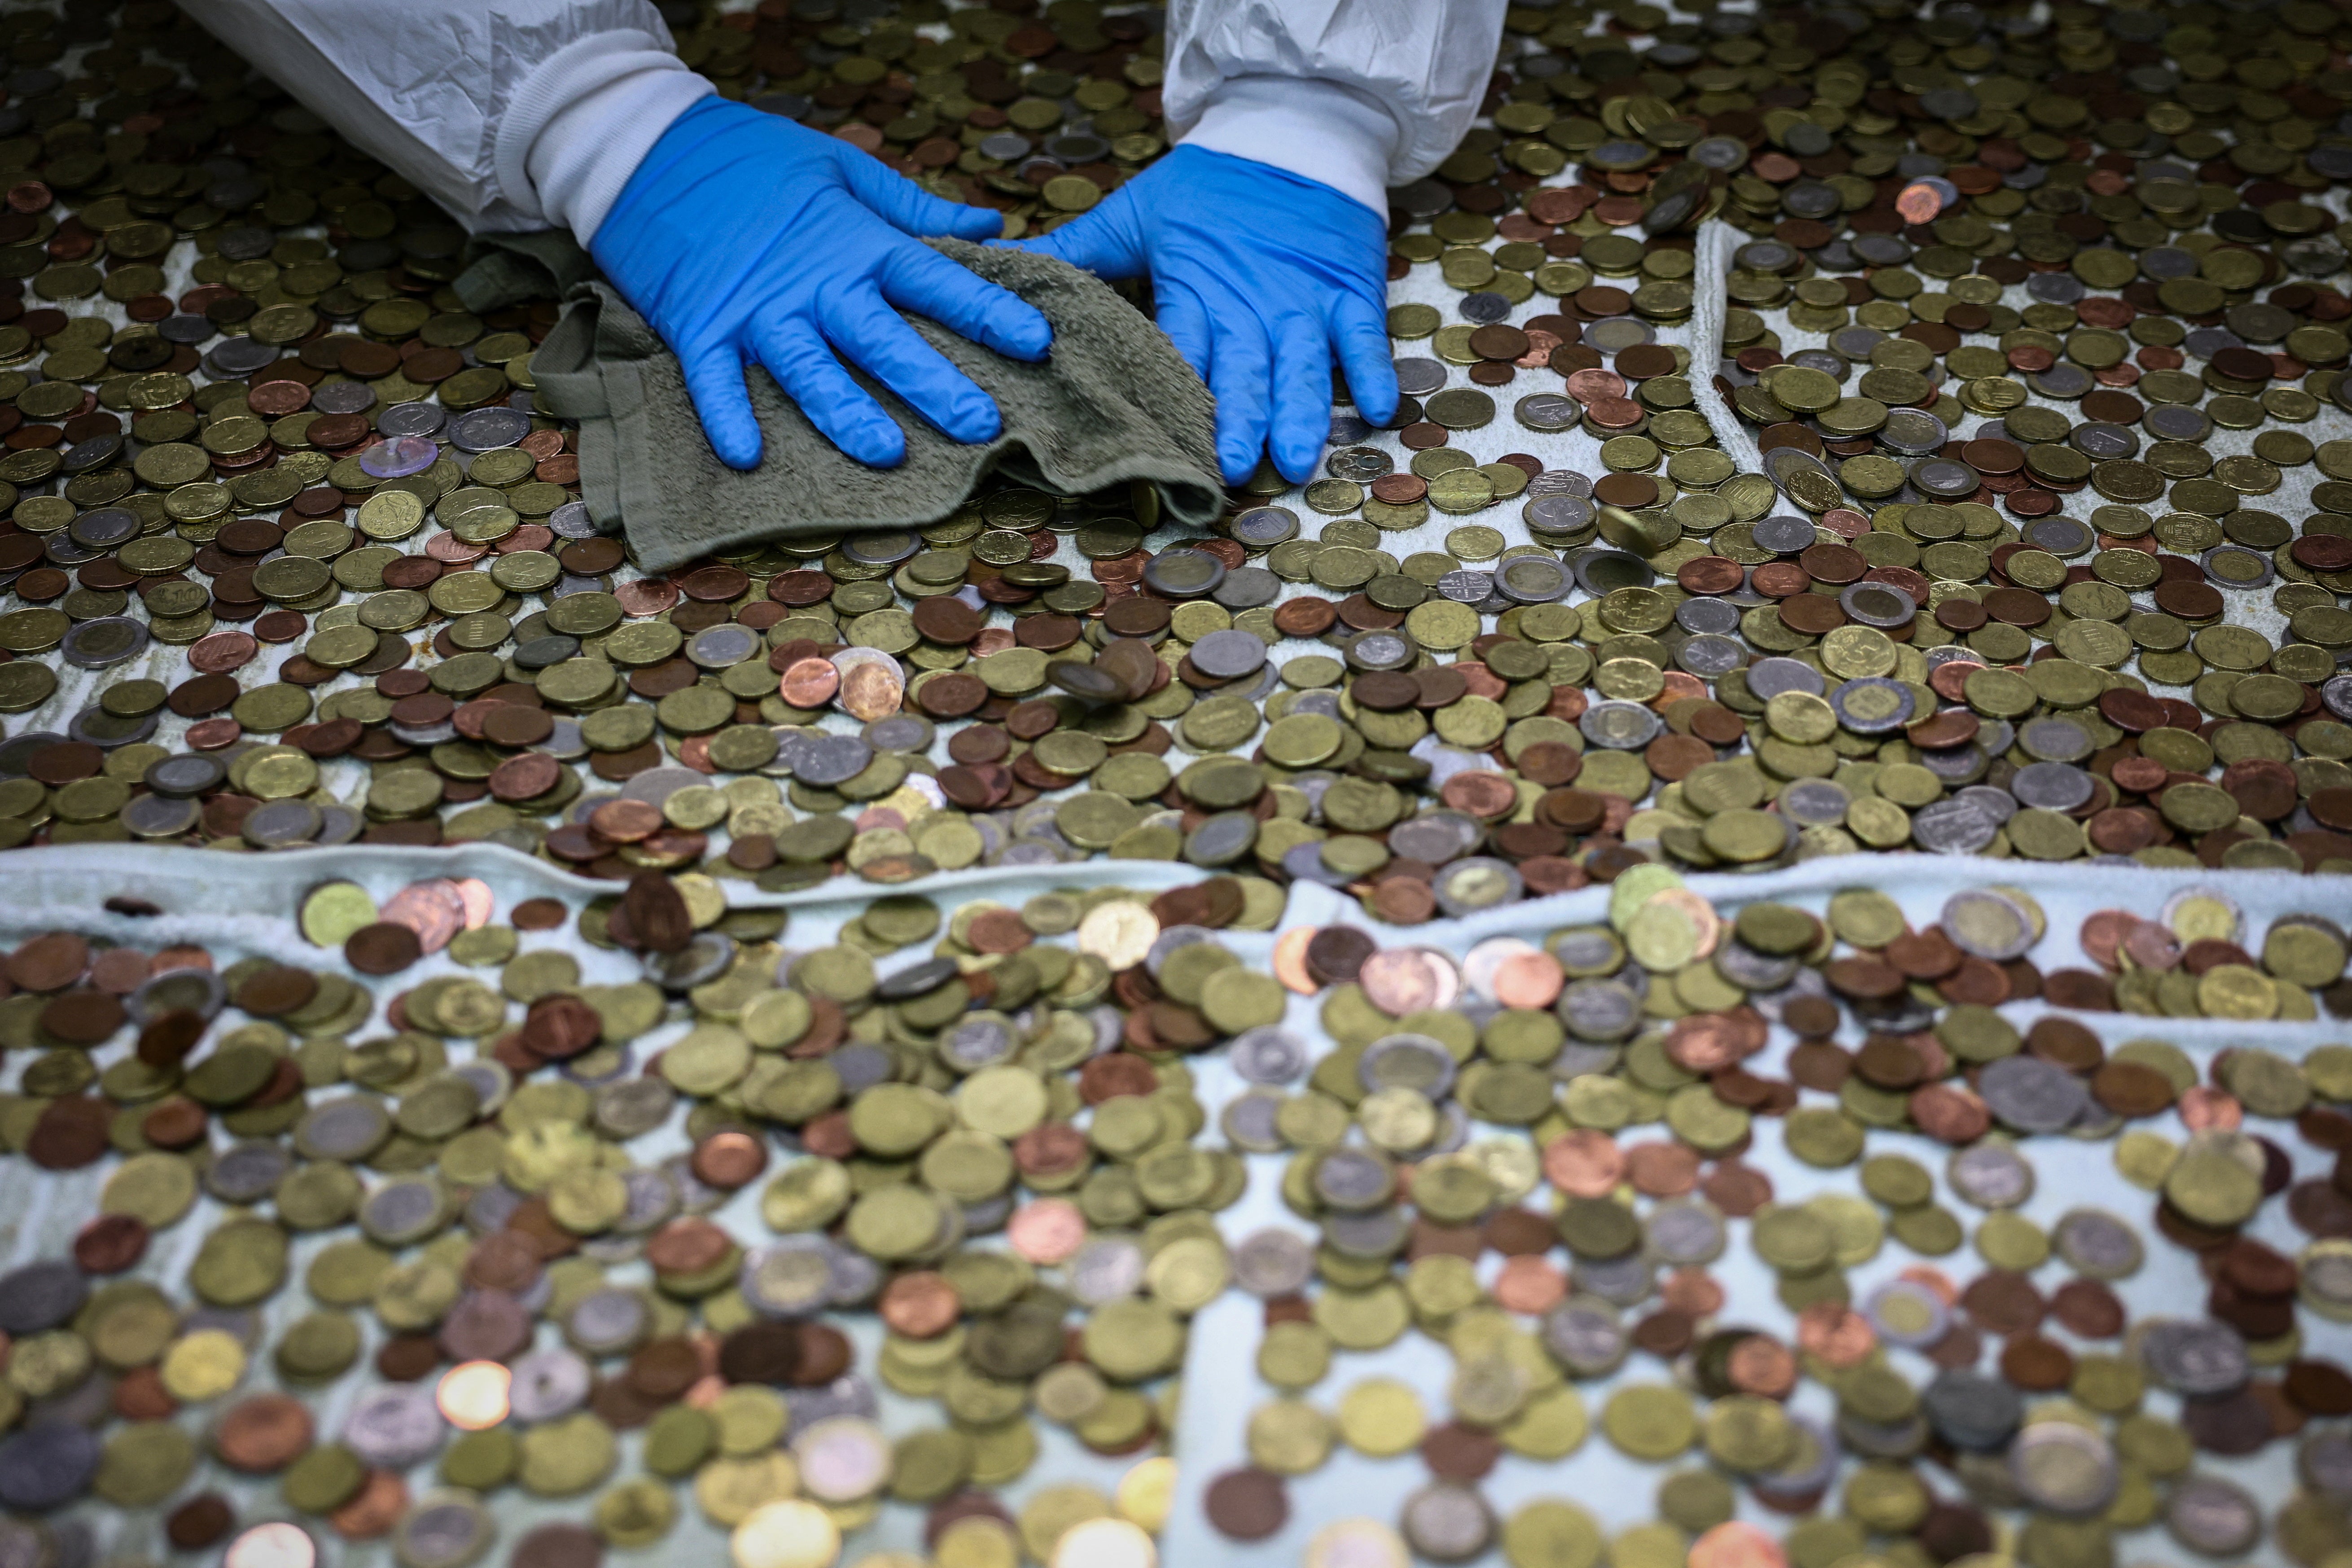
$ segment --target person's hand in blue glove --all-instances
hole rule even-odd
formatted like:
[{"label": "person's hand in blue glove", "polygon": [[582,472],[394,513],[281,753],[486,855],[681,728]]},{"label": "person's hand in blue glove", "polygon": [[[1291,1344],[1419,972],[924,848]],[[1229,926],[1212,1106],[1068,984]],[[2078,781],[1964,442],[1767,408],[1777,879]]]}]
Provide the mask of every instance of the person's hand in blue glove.
[{"label": "person's hand in blue glove", "polygon": [[588,247],[609,279],[673,349],[711,447],[730,468],[755,468],[763,448],[744,382],[747,362],[761,364],[817,428],[854,459],[882,468],[905,458],[904,432],[835,357],[853,362],[950,437],[970,444],[994,438],[1003,424],[992,400],[919,336],[898,312],[915,311],[1003,354],[1034,362],[1048,353],[1052,330],[1037,310],[920,243],[926,234],[983,240],[1002,232],[1000,214],[935,198],[856,147],[772,115],[712,96],[676,120],[635,171]]},{"label": "person's hand in blue glove", "polygon": [[1058,258],[1108,279],[1150,275],[1160,325],[1216,395],[1218,458],[1229,483],[1247,479],[1269,447],[1278,470],[1294,483],[1310,476],[1328,438],[1334,352],[1360,412],[1376,425],[1392,418],[1398,395],[1387,331],[1386,229],[1371,208],[1328,185],[1250,159],[1181,145],[1086,215],[1020,247]]}]

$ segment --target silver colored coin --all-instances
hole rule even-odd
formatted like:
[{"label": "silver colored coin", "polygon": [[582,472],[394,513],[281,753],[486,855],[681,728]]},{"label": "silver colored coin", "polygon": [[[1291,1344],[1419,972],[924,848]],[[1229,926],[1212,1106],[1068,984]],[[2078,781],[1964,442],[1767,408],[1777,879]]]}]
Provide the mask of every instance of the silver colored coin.
[{"label": "silver colored coin", "polygon": [[1790,658],[1776,656],[1759,660],[1745,671],[1748,691],[1759,700],[1768,701],[1772,698],[1791,691],[1816,696],[1822,695],[1828,688],[1821,672],[1802,661]]},{"label": "silver colored coin", "polygon": [[1921,1412],[1937,1435],[1955,1448],[1989,1454],[2005,1447],[2018,1429],[2023,1415],[2021,1400],[2016,1390],[2003,1381],[1965,1370],[1943,1372],[1920,1393]]},{"label": "silver colored coin", "polygon": [[1865,581],[1850,584],[1840,593],[1840,604],[1851,619],[1865,626],[1892,630],[1907,625],[1916,617],[1917,605],[1908,594],[1895,584]]},{"label": "silver colored coin", "polygon": [[1538,393],[1521,397],[1514,403],[1514,417],[1523,427],[1541,433],[1555,434],[1573,429],[1581,422],[1582,407],[1573,399],[1555,393]]},{"label": "silver colored coin", "polygon": [[1229,571],[1224,580],[1212,595],[1214,602],[1224,608],[1236,611],[1258,607],[1274,603],[1280,595],[1283,584],[1281,578],[1262,567],[1246,565]]},{"label": "silver colored coin", "polygon": [[2076,1208],[2063,1215],[2052,1231],[2053,1246],[2061,1258],[2079,1274],[2101,1280],[2121,1279],[2137,1271],[2145,1255],[2140,1237],[2128,1224],[2102,1209]]},{"label": "silver colored coin", "polygon": [[365,1463],[376,1467],[403,1472],[436,1452],[449,1431],[438,1410],[431,1387],[423,1385],[382,1385],[362,1394],[343,1422],[340,1440]]},{"label": "silver colored coin", "polygon": [[831,1245],[822,1237],[793,1237],[752,1249],[743,1258],[737,1283],[747,1304],[767,1317],[797,1318],[811,1316],[825,1307],[832,1287]]},{"label": "silver colored coin", "polygon": [[2075,1121],[2088,1104],[2089,1089],[2084,1080],[2038,1058],[2018,1054],[1993,1060],[1981,1070],[1978,1088],[1988,1108],[2004,1123],[2023,1132],[2047,1134],[2064,1131]]},{"label": "silver colored coin", "polygon": [[1464,568],[1446,573],[1438,580],[1437,590],[1441,596],[1456,603],[1476,605],[1484,604],[1495,592],[1495,579],[1492,574],[1486,571]]},{"label": "silver colored coin", "polygon": [[1294,1081],[1305,1074],[1309,1062],[1307,1047],[1300,1037],[1277,1026],[1257,1026],[1234,1037],[1228,1047],[1228,1057],[1238,1075],[1252,1084],[1278,1085]]},{"label": "silver colored coin", "polygon": [[676,1092],[664,1079],[653,1075],[621,1079],[596,1088],[592,1097],[592,1121],[600,1131],[625,1141],[652,1131],[666,1122],[675,1103]]},{"label": "silver colored coin", "polygon": [[2147,1368],[2165,1385],[2189,1397],[2209,1397],[2232,1393],[2245,1384],[2252,1370],[2244,1340],[2233,1327],[2210,1320],[2166,1320],[2149,1326],[2140,1338],[2140,1357]]},{"label": "silver colored coin", "polygon": [[[1780,813],[1801,826],[1838,825],[1843,823],[1853,798],[1845,787],[1830,779],[1809,779],[1794,781],[1781,791],[1777,802]],[[1797,962],[1792,958],[1786,961],[1792,965]]]},{"label": "silver colored coin", "polygon": [[449,442],[462,451],[475,453],[515,446],[530,433],[531,419],[526,412],[501,405],[477,408],[457,417],[449,423]]},{"label": "silver colored coin", "polygon": [[1279,1152],[1286,1146],[1277,1121],[1285,1098],[1276,1089],[1255,1087],[1228,1101],[1219,1115],[1219,1126],[1231,1146],[1247,1152],[1268,1153]]},{"label": "silver colored coin", "polygon": [[2096,789],[2091,773],[2071,763],[2047,761],[2030,763],[2019,770],[2010,780],[2009,790],[2025,806],[2054,812],[2069,812],[2089,801]]},{"label": "silver colored coin", "polygon": [[1614,1041],[1630,1036],[1641,1021],[1643,1000],[1627,984],[1618,978],[1589,978],[1572,982],[1563,989],[1555,1010],[1570,1034],[1586,1041]]},{"label": "silver colored coin", "polygon": [[1649,1252],[1667,1268],[1698,1267],[1720,1258],[1727,1244],[1727,1226],[1723,1215],[1711,1204],[1696,1197],[1684,1197],[1657,1204],[1647,1217],[1644,1228]]},{"label": "silver colored coin", "polygon": [[[2005,826],[2019,807],[2015,797],[2004,791],[1989,785],[1973,784],[1962,787],[1954,797],[1962,804],[1986,814],[1997,824]],[[2009,742],[2005,736],[1998,739],[1997,749],[2006,749]]]},{"label": "silver colored coin", "polygon": [[117,816],[125,829],[137,837],[150,839],[174,837],[195,831],[201,820],[202,809],[195,800],[158,795],[143,795],[126,802]]},{"label": "silver colored coin", "polygon": [[1367,1151],[1345,1147],[1328,1151],[1315,1163],[1310,1184],[1318,1197],[1330,1208],[1345,1212],[1360,1212],[1386,1205],[1394,1189],[1394,1175],[1386,1163]]},{"label": "silver colored coin", "polygon": [[1205,552],[1179,547],[1167,550],[1153,557],[1144,567],[1144,582],[1156,592],[1171,598],[1185,599],[1202,597],[1214,592],[1223,580],[1227,570],[1223,562]]},{"label": "silver colored coin", "polygon": [[215,1156],[205,1170],[203,1182],[207,1193],[225,1204],[250,1205],[273,1193],[293,1165],[290,1156],[278,1144],[251,1142],[237,1144]]},{"label": "silver colored coin", "polygon": [[2305,1437],[2297,1453],[2297,1472],[2305,1483],[2311,1488],[2337,1499],[2352,1497],[2352,1435],[2340,1430],[2319,1430]]},{"label": "silver colored coin", "polygon": [[2192,1475],[2175,1482],[2168,1498],[2164,1516],[2166,1529],[2179,1544],[2208,1558],[2231,1557],[2250,1550],[2263,1538],[2263,1510],[2252,1495],[2232,1481],[2213,1475]]},{"label": "silver colored coin", "polygon": [[2035,1188],[2035,1169],[2004,1142],[1984,1141],[1955,1152],[1947,1163],[1947,1181],[1962,1199],[1977,1207],[1991,1210],[2011,1209],[2027,1201]]},{"label": "silver colored coin", "polygon": [[[1684,670],[1710,680],[1718,679],[1739,668],[1748,654],[1746,645],[1736,637],[1713,633],[1702,633],[1686,638],[1675,653],[1675,662]],[[1690,600],[1681,607],[1687,609],[1693,605],[1710,601]]]},{"label": "silver colored coin", "polygon": [[1148,1258],[1138,1238],[1129,1234],[1098,1231],[1089,1236],[1064,1267],[1068,1289],[1078,1301],[1090,1308],[1136,1296],[1143,1287]]},{"label": "silver colored coin", "polygon": [[374,1098],[352,1095],[327,1101],[310,1109],[297,1124],[293,1135],[295,1149],[306,1158],[356,1163],[379,1148],[393,1132],[393,1123],[382,1102]]},{"label": "silver colored coin", "polygon": [[1698,595],[1686,598],[1675,609],[1675,622],[1683,630],[1696,635],[1729,636],[1738,633],[1741,616],[1737,606],[1719,597]]},{"label": "silver colored coin", "polygon": [[323,823],[319,808],[300,799],[278,799],[263,804],[247,816],[239,832],[247,842],[261,848],[289,847],[311,841]]},{"label": "silver colored coin", "polygon": [[444,1490],[425,1493],[402,1517],[392,1535],[393,1552],[404,1568],[465,1568],[486,1554],[495,1540],[495,1528],[488,1511],[468,1492]]},{"label": "silver colored coin", "polygon": [[1631,751],[1644,748],[1664,729],[1664,720],[1653,709],[1636,701],[1611,700],[1591,704],[1579,719],[1579,729],[1591,744],[1611,750]]},{"label": "silver colored coin", "polygon": [[1526,888],[1519,871],[1507,861],[1484,856],[1457,860],[1444,867],[1432,882],[1432,889],[1442,910],[1452,919],[1515,901],[1521,897]]},{"label": "silver colored coin", "polygon": [[62,658],[80,668],[100,669],[121,664],[142,654],[150,644],[150,630],[144,623],[124,616],[110,616],[80,622],[68,630],[59,648]]},{"label": "silver colored coin", "polygon": [[1411,357],[1395,361],[1393,365],[1400,393],[1409,396],[1424,396],[1444,386],[1447,379],[1446,367],[1442,362],[1423,357]]},{"label": "silver colored coin", "polygon": [[1265,1227],[1245,1237],[1234,1247],[1233,1267],[1235,1283],[1247,1293],[1267,1299],[1289,1295],[1300,1290],[1312,1277],[1315,1265],[1312,1246],[1293,1232],[1276,1227]]},{"label": "silver colored coin", "polygon": [[[593,1380],[593,1370],[581,1354],[571,1349],[560,1347],[522,1355],[511,1363],[512,1377],[509,1393],[511,1415],[523,1424],[553,1420],[580,1409],[587,1401]],[[629,1298],[639,1308],[633,1331],[621,1343],[625,1349],[643,1335],[645,1320],[642,1299]],[[597,1296],[624,1296],[624,1292],[602,1291]],[[576,1308],[571,1321],[576,1325],[582,1315]]]},{"label": "silver colored coin", "polygon": [[1603,1378],[1623,1364],[1633,1343],[1614,1308],[1591,1297],[1571,1296],[1552,1307],[1543,1317],[1538,1331],[1547,1352],[1575,1379]]},{"label": "silver colored coin", "polygon": [[[1918,457],[1937,450],[1951,437],[1949,429],[1935,416],[1923,410],[1896,407],[1889,411],[1886,420],[1876,434],[1876,440],[1892,450],[1905,456]],[[1976,487],[1971,481],[1969,491]]]},{"label": "silver colored coin", "polygon": [[1418,1555],[1438,1563],[1465,1563],[1485,1552],[1494,1539],[1496,1521],[1482,1495],[1472,1487],[1440,1481],[1415,1491],[1406,1499],[1400,1514],[1400,1531]]},{"label": "silver colored coin", "polygon": [[1347,646],[1346,658],[1349,666],[1365,670],[1385,670],[1401,668],[1412,661],[1419,650],[1409,639],[1391,632],[1375,631],[1358,636]]},{"label": "silver colored coin", "polygon": [[1234,679],[1255,672],[1266,663],[1266,644],[1253,633],[1234,627],[1209,633],[1193,644],[1191,654],[1193,666],[1202,673],[1218,679]]},{"label": "silver colored coin", "polygon": [[1334,1212],[1324,1214],[1318,1224],[1322,1246],[1342,1256],[1367,1260],[1391,1258],[1403,1249],[1410,1237],[1410,1227],[1402,1210],[1392,1204],[1354,1212]]},{"label": "silver colored coin", "polygon": [[2063,1421],[2048,1420],[2026,1426],[2009,1451],[2012,1477],[2020,1493],[2031,1505],[2063,1515],[2082,1516],[2101,1510],[2113,1500],[2120,1478],[2116,1456],[2105,1436]]},{"label": "silver colored coin", "polygon": [[650,1310],[643,1296],[631,1290],[608,1288],[593,1292],[574,1304],[563,1321],[566,1336],[585,1352],[601,1356],[625,1353],[642,1341],[651,1323]]},{"label": "silver colored coin", "polygon": [[1520,605],[1555,602],[1567,596],[1572,579],[1568,569],[1559,562],[1548,556],[1517,556],[1503,563],[1495,575],[1495,589],[1504,597]]},{"label": "silver colored coin", "polygon": [[2017,743],[2032,756],[2045,762],[2077,763],[2090,756],[2096,747],[2088,731],[2079,722],[2061,716],[2033,720],[2017,730]]}]

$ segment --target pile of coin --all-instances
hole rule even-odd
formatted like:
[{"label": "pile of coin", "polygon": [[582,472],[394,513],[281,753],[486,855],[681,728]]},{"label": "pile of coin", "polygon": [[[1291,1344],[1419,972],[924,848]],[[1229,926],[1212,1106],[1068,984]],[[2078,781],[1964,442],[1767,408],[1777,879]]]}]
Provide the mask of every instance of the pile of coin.
[{"label": "pile of coin", "polygon": [[[1114,888],[944,910],[920,897],[874,900],[824,948],[787,949],[782,911],[731,910],[709,879],[642,871],[614,900],[528,900],[503,910],[479,880],[423,880],[379,902],[354,882],[322,883],[289,912],[314,951],[215,962],[204,948],[104,946],[62,931],[28,939],[5,957],[0,1044],[38,1053],[0,1104],[0,1145],[45,1172],[110,1165],[97,1210],[63,1256],[0,1277],[0,1326],[10,1337],[0,1504],[37,1514],[89,1494],[121,1508],[163,1508],[173,1544],[191,1551],[229,1540],[240,1522],[199,1471],[271,1479],[296,1524],[254,1521],[227,1550],[233,1568],[310,1562],[311,1531],[392,1543],[412,1568],[463,1568],[492,1546],[499,1491],[582,1500],[579,1524],[514,1542],[512,1562],[575,1563],[664,1536],[687,1480],[700,1516],[732,1533],[740,1568],[821,1565],[887,1500],[924,1506],[943,1563],[1034,1560],[1081,1568],[1148,1542],[1172,1486],[1162,1444],[1189,1316],[1223,1291],[1231,1268],[1213,1215],[1244,1189],[1240,1155],[1208,1145],[1183,1055],[1278,1023],[1288,994],[1202,925],[1238,914],[1244,896],[1223,879],[1150,899]],[[1016,1512],[995,1500],[1037,1457],[1040,1417],[1103,1456],[1139,1456],[1115,1496],[1075,1481],[1036,1489]],[[945,1424],[886,1437],[875,1383],[940,1405]],[[633,961],[618,983],[588,984],[564,931]],[[884,1335],[870,1366],[856,1366],[843,1315],[878,1314]],[[330,1431],[311,1396],[350,1376],[365,1384]],[[630,1145],[683,1120],[687,1152],[641,1160]],[[205,1233],[171,1240],[185,1279],[138,1267],[179,1226]],[[623,1474],[616,1433],[643,1432],[642,1473]],[[296,1237],[328,1237],[293,1280],[288,1254]],[[45,1525],[8,1524],[25,1551],[50,1552]],[[307,1311],[264,1310],[289,1289],[307,1295]]]},{"label": "pile of coin", "polygon": [[[2284,22],[2253,83],[2222,83],[2205,23],[2151,35],[2135,12],[2072,11],[2046,25],[1955,11],[1926,35],[1633,6],[1596,33],[1580,8],[1514,12],[1483,122],[1431,178],[1393,193],[1401,410],[1384,432],[1341,405],[1323,474],[1296,492],[1262,474],[1207,537],[1162,529],[1124,492],[1066,498],[1004,484],[921,533],[794,540],[648,577],[584,513],[570,434],[533,410],[530,356],[555,302],[472,316],[453,293],[460,238],[428,205],[169,9],[137,4],[12,17],[0,259],[1,459],[0,709],[28,715],[0,745],[0,845],[136,838],[233,848],[492,839],[599,876],[703,864],[785,889],[846,873],[886,884],[980,865],[1179,857],[1250,885],[1324,880],[1397,924],[1573,887],[1639,862],[1753,866],[1872,848],[2315,870],[2352,863],[2352,621],[2341,605],[2352,447],[2325,437],[2343,353],[2342,249],[2314,195],[2352,165],[2326,115],[2325,16]],[[944,193],[1000,206],[1016,230],[1079,213],[1160,151],[1158,18],[1087,5],[805,3],[720,16],[672,7],[682,51],[730,93],[842,134]],[[1697,220],[1739,225],[1721,366],[1691,363]],[[1766,472],[1740,472],[1701,410],[1719,395],[1759,431]],[[2302,524],[2242,501],[2300,490],[2305,468],[2325,475]],[[1532,452],[1497,449],[1501,388]]]},{"label": "pile of coin", "polygon": [[[1281,1198],[1296,1217],[1234,1244],[1234,1283],[1265,1300],[1256,1370],[1269,1394],[1246,1418],[1247,1466],[1211,1479],[1202,1497],[1211,1525],[1234,1541],[1268,1539],[1291,1522],[1290,1484],[1342,1455],[1421,1458],[1428,1478],[1373,1516],[1320,1522],[1305,1562],[1469,1562],[1497,1547],[1513,1568],[1700,1565],[1978,1559],[2001,1546],[2037,1568],[2110,1562],[2125,1533],[2156,1524],[2200,1556],[2267,1549],[2301,1563],[2346,1549],[2347,1436],[2325,1421],[2352,1414],[2352,1376],[2305,1336],[2352,1318],[2347,1167],[2297,1181],[2290,1147],[2310,1145],[2326,1169],[2352,1138],[2352,1047],[2328,1045],[2300,1060],[2247,1045],[2200,1062],[2156,1038],[2116,1047],[2054,1012],[2021,1032],[1969,972],[2028,982],[2045,917],[2018,889],[1960,893],[1916,929],[1885,892],[1841,890],[1820,914],[1772,901],[1717,911],[1662,867],[1616,880],[1604,923],[1447,950],[1381,946],[1355,927],[1291,928],[1277,942],[1276,973],[1317,1004],[1336,1049],[1310,1064],[1294,1038],[1236,1039],[1232,1062],[1256,1087],[1225,1107],[1224,1131],[1240,1146],[1286,1156]],[[1557,1465],[1595,1430],[1622,1456],[1661,1467],[1654,1523],[1609,1528],[1625,1511],[1569,1487],[1498,1510],[1479,1485],[1515,1459]],[[2046,1228],[2021,1212],[2036,1189],[2035,1139],[2114,1140],[2113,1192],[2084,1194]],[[2196,1254],[2210,1296],[2135,1319],[2118,1291],[2156,1247]],[[1378,1373],[1332,1386],[1335,1353],[1379,1352],[1418,1331],[1451,1358],[1442,1384]],[[2302,1435],[2298,1479],[2256,1493],[2198,1463]],[[1769,1269],[1788,1332],[1709,1270],[1742,1246]],[[2168,936],[2242,919],[2223,893],[2180,896],[2149,924]],[[2298,1257],[2249,1234],[2271,1198],[2309,1240]],[[2324,933],[2343,973],[2343,932],[2317,916],[2274,922],[2277,952]],[[1872,1134],[1920,1133],[1946,1147],[1941,1201],[1936,1170]],[[1769,1532],[1734,1516],[1745,1498],[1788,1521]],[[1791,1194],[1755,1160],[1818,1178]],[[1873,1268],[1890,1243],[1926,1261]],[[2145,1226],[2114,1210],[2143,1192]]]}]

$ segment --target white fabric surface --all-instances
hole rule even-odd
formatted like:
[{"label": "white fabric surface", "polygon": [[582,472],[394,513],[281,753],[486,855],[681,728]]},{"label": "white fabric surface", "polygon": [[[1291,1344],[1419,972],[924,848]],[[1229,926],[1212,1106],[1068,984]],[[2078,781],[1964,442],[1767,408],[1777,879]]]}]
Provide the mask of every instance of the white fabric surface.
[{"label": "white fabric surface", "polygon": [[1727,299],[1726,287],[1732,255],[1747,237],[1728,224],[1711,219],[1702,225],[1696,235],[1694,312],[1690,327],[1691,382],[1717,446],[1732,458],[1740,473],[1761,472],[1761,456],[1751,430],[1717,393],[1714,384],[1716,367],[1722,356]]},{"label": "white fabric surface", "polygon": [[[1331,83],[1385,112],[1393,123],[1392,139],[1381,151],[1389,186],[1423,176],[1451,153],[1476,113],[1494,65],[1506,0],[1173,0],[1170,6],[1164,110],[1171,140],[1190,140],[1196,125],[1207,126],[1217,140],[1202,143],[1338,184],[1314,166],[1329,163],[1329,153],[1292,139],[1293,121],[1273,96],[1254,87],[1229,87],[1262,77]],[[1342,184],[1340,188],[1384,212],[1384,199]]]}]

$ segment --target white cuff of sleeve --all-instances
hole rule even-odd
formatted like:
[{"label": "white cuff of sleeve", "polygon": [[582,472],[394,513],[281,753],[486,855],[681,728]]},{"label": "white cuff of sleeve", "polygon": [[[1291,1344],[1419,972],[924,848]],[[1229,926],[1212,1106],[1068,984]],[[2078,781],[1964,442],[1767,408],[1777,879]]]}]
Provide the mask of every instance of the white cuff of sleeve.
[{"label": "white cuff of sleeve", "polygon": [[634,30],[600,33],[576,40],[539,64],[517,90],[501,118],[494,152],[498,182],[510,203],[524,209],[535,205],[551,226],[568,229],[586,247],[638,164],[676,118],[717,88],[685,65],[662,39]]},{"label": "white cuff of sleeve", "polygon": [[1195,125],[1182,137],[1182,143],[1266,163],[1338,189],[1387,219],[1386,174],[1400,130],[1387,110],[1342,86],[1321,79],[1264,75],[1229,78],[1213,89]]}]

